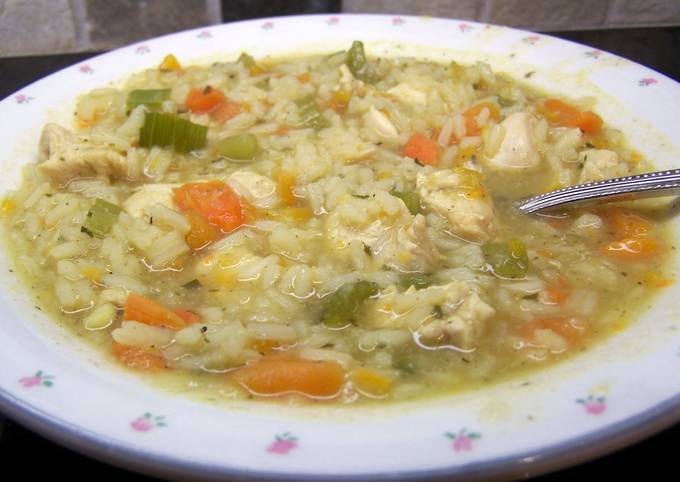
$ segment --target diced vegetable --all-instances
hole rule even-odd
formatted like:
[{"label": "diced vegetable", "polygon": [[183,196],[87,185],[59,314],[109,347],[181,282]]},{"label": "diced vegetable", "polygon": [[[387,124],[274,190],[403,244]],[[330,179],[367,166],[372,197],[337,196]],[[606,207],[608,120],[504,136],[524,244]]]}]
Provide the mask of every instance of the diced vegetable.
[{"label": "diced vegetable", "polygon": [[410,157],[421,164],[431,165],[435,165],[439,162],[440,154],[440,150],[438,144],[421,133],[414,133],[409,139],[401,151],[402,156]]},{"label": "diced vegetable", "polygon": [[351,91],[341,90],[334,93],[329,102],[328,107],[332,109],[339,114],[343,114],[346,110],[352,95]]},{"label": "diced vegetable", "polygon": [[160,108],[161,104],[170,98],[170,89],[139,89],[129,92],[127,99],[127,107],[129,111],[140,105],[144,105],[152,109]]},{"label": "diced vegetable", "polygon": [[86,219],[82,226],[81,230],[90,236],[99,238],[103,238],[107,235],[118,220],[119,215],[121,211],[120,207],[102,199],[97,198],[92,208],[88,211]]},{"label": "diced vegetable", "polygon": [[474,199],[481,199],[486,197],[486,192],[482,184],[482,177],[480,173],[474,170],[460,167],[456,167],[453,169],[457,177],[457,183],[456,188],[464,193],[468,197]]},{"label": "diced vegetable", "polygon": [[204,147],[206,143],[207,133],[207,127],[202,125],[196,124],[175,115],[168,113],[151,112],[145,114],[145,122],[140,132],[139,147],[145,147],[158,146],[162,147],[173,146],[176,152],[186,153]]},{"label": "diced vegetable", "polygon": [[634,237],[626,238],[610,242],[604,245],[603,250],[604,254],[619,261],[640,261],[650,259],[659,255],[662,251],[661,247],[654,237],[648,236],[640,236]]},{"label": "diced vegetable", "polygon": [[525,245],[520,241],[514,239],[504,243],[488,243],[482,246],[482,250],[484,258],[493,271],[496,276],[503,278],[522,278],[527,274],[529,266],[528,257]]},{"label": "diced vegetable", "polygon": [[590,134],[596,133],[601,129],[603,122],[600,116],[591,111],[583,111],[558,99],[547,99],[543,104],[543,112],[545,116],[551,123],[567,127],[575,127],[580,129],[584,132]]},{"label": "diced vegetable", "polygon": [[579,344],[587,332],[587,324],[581,320],[576,318],[550,318],[536,320],[524,324],[521,328],[521,335],[526,339],[532,341],[537,330],[546,329],[550,329],[562,337],[572,346]]},{"label": "diced vegetable", "polygon": [[400,278],[399,284],[402,288],[407,289],[412,286],[419,290],[429,287],[433,282],[431,276],[427,274],[413,274],[409,275],[405,275]]},{"label": "diced vegetable", "polygon": [[275,354],[266,356],[232,373],[233,379],[250,392],[257,395],[271,395],[300,394],[312,398],[333,398],[339,394],[344,383],[345,374],[343,369],[337,362],[329,361],[313,361]]},{"label": "diced vegetable", "polygon": [[192,311],[187,310],[178,308],[173,311],[187,324],[201,323],[202,317],[198,314]]},{"label": "diced vegetable", "polygon": [[192,89],[187,96],[185,103],[188,109],[195,113],[201,114],[204,113],[209,113],[215,110],[227,100],[223,92],[210,86],[208,86],[203,89]]},{"label": "diced vegetable", "polygon": [[220,139],[216,144],[216,149],[219,154],[233,160],[252,160],[258,152],[259,148],[257,137],[252,134],[242,134]]},{"label": "diced vegetable", "polygon": [[296,178],[291,172],[283,171],[279,173],[277,180],[277,190],[279,198],[282,204],[286,206],[291,206],[295,204],[297,200],[294,194],[294,189],[296,185]]},{"label": "diced vegetable", "polygon": [[343,328],[353,323],[355,318],[358,314],[362,305],[365,300],[378,293],[379,289],[377,284],[366,281],[353,282],[344,285],[331,295],[328,301],[321,321],[326,327],[337,329]]},{"label": "diced vegetable", "polygon": [[302,83],[309,83],[311,78],[309,73],[307,72],[304,73],[297,76],[298,81]]},{"label": "diced vegetable", "polygon": [[185,327],[186,323],[179,315],[172,310],[150,299],[135,293],[130,293],[127,298],[124,308],[124,320],[131,320],[154,326],[162,326],[177,330]]},{"label": "diced vegetable", "polygon": [[483,102],[473,106],[464,112],[463,116],[465,121],[466,136],[477,136],[481,134],[481,130],[477,122],[477,118],[484,108],[489,109],[489,119],[499,120],[500,116],[500,108],[495,104],[491,102]]},{"label": "diced vegetable", "polygon": [[190,210],[184,211],[184,213],[190,223],[191,227],[185,238],[185,240],[190,248],[195,251],[203,248],[218,240],[222,237],[222,234],[218,228],[209,223],[207,219],[200,214]]},{"label": "diced vegetable", "polygon": [[224,123],[242,112],[242,108],[240,104],[233,102],[228,99],[226,99],[223,103],[218,106],[215,110],[211,112],[211,117],[216,121],[220,123]]},{"label": "diced vegetable", "polygon": [[422,211],[422,207],[420,198],[418,194],[412,191],[391,191],[390,194],[402,200],[411,214],[416,215]]},{"label": "diced vegetable", "polygon": [[254,58],[250,55],[244,52],[238,57],[238,62],[240,62],[248,69],[251,76],[256,76],[261,74],[265,72],[265,70],[257,64]]},{"label": "diced vegetable", "polygon": [[212,181],[208,182],[189,183],[177,188],[173,189],[175,202],[181,211],[198,213],[214,226],[218,227],[223,233],[228,233],[239,227],[243,223],[245,214],[244,207],[239,197],[228,185],[220,181]]},{"label": "diced vegetable", "polygon": [[320,130],[330,126],[329,122],[321,112],[319,107],[313,95],[310,95],[295,101],[298,108],[298,113],[300,120],[300,127],[312,128],[316,130]]},{"label": "diced vegetable", "polygon": [[392,379],[376,372],[362,367],[361,368],[354,369],[350,375],[350,379],[355,388],[361,393],[367,396],[379,398],[384,396],[388,393],[392,383]]},{"label": "diced vegetable", "polygon": [[367,59],[365,53],[363,42],[359,41],[354,41],[348,52],[346,63],[349,69],[355,78],[368,83],[372,83],[377,80],[377,76]]},{"label": "diced vegetable", "polygon": [[176,57],[172,54],[167,54],[159,66],[159,70],[164,72],[177,71],[181,71],[181,66],[179,62]]},{"label": "diced vegetable", "polygon": [[630,210],[614,208],[610,208],[602,211],[604,218],[613,229],[615,233],[615,237],[620,239],[625,238],[641,236],[649,234],[652,229],[652,225],[650,221],[644,217]]},{"label": "diced vegetable", "polygon": [[165,360],[160,356],[146,350],[140,348],[125,346],[114,341],[112,344],[112,351],[115,357],[123,364],[131,368],[147,370],[156,370],[165,368]]}]

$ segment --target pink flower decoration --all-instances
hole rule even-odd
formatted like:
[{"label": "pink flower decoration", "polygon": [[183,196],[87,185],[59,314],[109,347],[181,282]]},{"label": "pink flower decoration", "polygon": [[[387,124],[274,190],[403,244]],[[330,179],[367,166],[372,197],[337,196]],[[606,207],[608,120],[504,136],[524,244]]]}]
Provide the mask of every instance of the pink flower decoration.
[{"label": "pink flower decoration", "polygon": [[481,438],[481,434],[473,432],[467,432],[467,428],[462,428],[458,433],[448,432],[444,433],[446,437],[453,441],[452,447],[455,452],[468,452],[474,450],[474,440]]},{"label": "pink flower decoration", "polygon": [[335,16],[327,19],[326,23],[331,26],[333,25],[337,25],[340,21],[340,18]]},{"label": "pink flower decoration", "polygon": [[18,94],[14,96],[14,97],[17,104],[26,104],[33,100],[33,97],[27,96],[24,94]]},{"label": "pink flower decoration", "polygon": [[212,35],[211,31],[207,30],[202,30],[196,37],[200,39],[207,39],[212,38]]},{"label": "pink flower decoration", "polygon": [[462,23],[458,25],[458,27],[461,33],[465,33],[470,31],[474,28],[470,25],[466,23]]},{"label": "pink flower decoration", "polygon": [[294,449],[298,446],[297,437],[292,436],[288,431],[283,433],[275,436],[275,440],[266,448],[267,452],[284,455]]},{"label": "pink flower decoration", "polygon": [[599,59],[603,54],[603,52],[598,50],[591,50],[593,51],[588,51],[584,54],[585,56],[590,58]]},{"label": "pink flower decoration", "polygon": [[88,64],[84,64],[80,66],[79,65],[78,71],[84,74],[90,74],[94,73],[94,69],[90,66]]},{"label": "pink flower decoration", "polygon": [[32,376],[19,379],[19,383],[25,388],[30,388],[36,386],[40,386],[51,387],[53,384],[53,376],[49,375],[46,375],[40,370]]},{"label": "pink flower decoration", "polygon": [[150,48],[148,46],[144,45],[140,45],[135,49],[135,53],[139,55],[143,55],[148,53],[150,52]]},{"label": "pink flower decoration", "polygon": [[394,17],[392,20],[392,25],[395,26],[401,26],[405,24],[407,22],[402,18],[398,17]]},{"label": "pink flower decoration", "polygon": [[274,28],[274,23],[270,21],[269,21],[262,23],[261,28],[264,30],[270,30]]},{"label": "pink flower decoration", "polygon": [[533,45],[540,41],[541,38],[539,36],[535,35],[531,36],[529,36],[522,39],[522,41],[528,44]]},{"label": "pink flower decoration", "polygon": [[131,428],[136,431],[141,432],[146,432],[150,431],[155,428],[161,427],[165,427],[167,424],[164,416],[153,416],[151,413],[147,412],[130,422]]},{"label": "pink flower decoration", "polygon": [[643,78],[638,81],[638,85],[641,86],[645,87],[650,85],[658,83],[658,82],[656,79],[652,78]]},{"label": "pink flower decoration", "polygon": [[576,402],[584,407],[585,411],[589,414],[595,415],[599,415],[603,413],[607,408],[606,401],[606,397],[602,396],[595,397],[591,393],[587,398],[583,399],[577,399]]}]

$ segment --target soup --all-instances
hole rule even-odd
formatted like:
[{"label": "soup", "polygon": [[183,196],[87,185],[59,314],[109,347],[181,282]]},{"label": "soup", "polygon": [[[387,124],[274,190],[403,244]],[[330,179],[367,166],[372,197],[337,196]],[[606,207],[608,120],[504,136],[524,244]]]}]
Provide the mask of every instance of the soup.
[{"label": "soup", "polygon": [[229,397],[297,397],[346,403],[373,400],[403,400],[478,386],[524,370],[544,367],[587,348],[624,327],[659,289],[671,283],[662,267],[673,248],[660,212],[645,204],[612,205],[533,216],[521,215],[514,207],[518,198],[560,187],[648,170],[651,166],[594,112],[594,101],[542,94],[494,72],[486,65],[443,65],[409,58],[369,60],[360,41],[333,55],[263,62],[242,53],[237,61],[185,67],[170,54],[159,67],[133,75],[122,88],[97,89],[82,96],[75,107],[75,130],[50,123],[43,128],[38,161],[26,167],[22,185],[2,202],[2,211],[15,266],[35,295],[39,306],[130,369],[217,390]]}]

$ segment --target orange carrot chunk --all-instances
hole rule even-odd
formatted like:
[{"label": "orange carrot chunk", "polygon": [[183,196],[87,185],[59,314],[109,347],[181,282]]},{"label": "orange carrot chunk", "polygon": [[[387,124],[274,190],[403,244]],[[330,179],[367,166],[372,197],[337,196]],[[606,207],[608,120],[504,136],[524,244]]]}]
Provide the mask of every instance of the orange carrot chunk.
[{"label": "orange carrot chunk", "polygon": [[438,144],[421,133],[414,133],[409,139],[403,148],[401,154],[403,156],[410,157],[422,164],[435,165],[438,163],[440,155]]},{"label": "orange carrot chunk", "polygon": [[129,367],[132,368],[147,370],[155,370],[165,368],[165,360],[160,356],[140,348],[125,346],[114,341],[112,344],[112,351],[114,355],[120,362]]},{"label": "orange carrot chunk", "polygon": [[185,327],[186,323],[178,314],[155,301],[135,293],[130,293],[127,298],[124,308],[124,320],[133,320],[142,323],[154,326],[163,326],[177,330]]},{"label": "orange carrot chunk", "polygon": [[223,123],[236,116],[242,112],[242,108],[240,104],[231,101],[225,98],[225,101],[221,104],[214,110],[211,113],[211,117],[219,123]]},{"label": "orange carrot chunk", "polygon": [[189,183],[174,189],[174,200],[181,211],[186,212],[192,211],[201,215],[211,224],[217,227],[224,233],[229,233],[243,224],[245,215],[244,206],[237,194],[226,184],[220,180],[207,182]]},{"label": "orange carrot chunk", "polygon": [[608,243],[603,246],[603,250],[604,254],[611,258],[621,261],[639,261],[651,259],[660,254],[662,251],[661,247],[655,238],[647,236],[640,236],[616,240]]},{"label": "orange carrot chunk", "polygon": [[603,122],[600,116],[591,111],[582,111],[577,108],[558,99],[547,99],[543,104],[544,109],[544,114],[551,123],[567,127],[575,127],[581,129],[583,132],[591,134],[597,132],[602,128]]},{"label": "orange carrot chunk", "polygon": [[198,314],[192,311],[187,310],[179,308],[172,310],[187,324],[193,324],[202,322],[202,317]]},{"label": "orange carrot chunk", "polygon": [[483,102],[473,106],[464,112],[463,115],[465,122],[466,136],[477,136],[481,134],[481,130],[477,122],[477,118],[484,108],[489,109],[489,118],[496,120],[500,118],[500,108],[496,104],[489,102]]},{"label": "orange carrot chunk", "polygon": [[186,105],[188,109],[195,113],[209,113],[215,110],[226,101],[226,97],[221,91],[210,86],[208,86],[203,89],[192,89],[189,93],[186,100]]},{"label": "orange carrot chunk", "polygon": [[223,236],[219,229],[212,225],[201,215],[193,211],[185,211],[185,214],[190,223],[191,227],[185,238],[188,245],[194,251],[199,250],[218,240]]},{"label": "orange carrot chunk", "polygon": [[313,398],[331,398],[338,395],[343,385],[345,377],[344,370],[338,363],[331,361],[311,361],[283,355],[268,355],[234,372],[232,376],[240,385],[255,395],[267,395],[272,396],[296,393]]}]

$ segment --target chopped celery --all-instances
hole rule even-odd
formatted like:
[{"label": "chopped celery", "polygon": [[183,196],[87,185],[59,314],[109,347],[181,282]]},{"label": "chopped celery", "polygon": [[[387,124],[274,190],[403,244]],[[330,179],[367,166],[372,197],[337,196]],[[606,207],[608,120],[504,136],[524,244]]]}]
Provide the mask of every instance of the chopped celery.
[{"label": "chopped celery", "polygon": [[252,160],[260,148],[256,137],[252,134],[243,134],[228,137],[217,141],[216,148],[221,155],[233,160]]},{"label": "chopped celery", "polygon": [[491,268],[496,276],[503,278],[522,278],[528,273],[529,264],[526,247],[521,241],[514,239],[504,243],[488,243],[482,246],[482,250],[484,258]]},{"label": "chopped celery", "polygon": [[391,191],[390,194],[402,200],[412,215],[415,215],[421,212],[422,209],[420,197],[417,193],[410,191]]},{"label": "chopped celery", "polygon": [[242,63],[244,67],[248,68],[249,69],[257,66],[255,59],[252,56],[245,52],[242,52],[237,61]]},{"label": "chopped celery", "polygon": [[368,83],[374,83],[377,79],[376,74],[369,63],[365,54],[363,42],[359,41],[354,41],[351,48],[349,49],[346,63],[355,78]]},{"label": "chopped celery", "polygon": [[206,143],[207,127],[189,121],[173,114],[165,113],[152,112],[145,114],[145,122],[140,132],[139,145],[141,147],[162,146],[160,147],[173,146],[175,151],[185,153],[204,147]]},{"label": "chopped celery", "polygon": [[92,208],[88,211],[86,219],[80,230],[93,237],[102,238],[106,236],[117,221],[121,211],[120,207],[102,199],[97,198]]},{"label": "chopped celery", "polygon": [[300,126],[305,127],[310,127],[319,130],[330,126],[329,122],[321,112],[319,107],[313,95],[309,95],[298,100],[296,102],[300,119]]},{"label": "chopped celery", "polygon": [[163,102],[170,98],[170,89],[139,89],[129,92],[127,99],[127,107],[129,111],[140,105],[144,105],[150,108],[159,108]]},{"label": "chopped celery", "polygon": [[328,328],[340,329],[352,324],[364,301],[370,297],[378,293],[379,289],[378,285],[374,283],[365,281],[345,284],[332,294],[327,304],[321,321]]},{"label": "chopped celery", "polygon": [[406,275],[401,278],[399,283],[402,288],[407,289],[411,286],[414,286],[417,290],[421,289],[426,288],[432,285],[432,280],[430,275],[424,274],[412,274],[410,275]]}]

